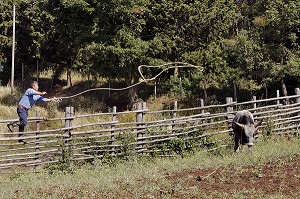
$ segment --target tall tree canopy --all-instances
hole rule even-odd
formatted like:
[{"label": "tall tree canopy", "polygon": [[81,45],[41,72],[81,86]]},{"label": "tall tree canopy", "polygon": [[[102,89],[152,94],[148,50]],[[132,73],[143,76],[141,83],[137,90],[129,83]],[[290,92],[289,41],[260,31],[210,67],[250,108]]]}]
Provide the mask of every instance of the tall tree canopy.
[{"label": "tall tree canopy", "polygon": [[[69,83],[71,86],[71,71],[76,70],[98,76],[121,80],[129,86],[139,81],[138,66],[144,64],[150,65],[176,61],[184,61],[196,65],[204,66],[203,72],[182,69],[166,74],[164,81],[169,83],[168,88],[175,91],[180,78],[182,88],[187,96],[197,95],[197,88],[203,87],[206,95],[206,86],[222,88],[233,84],[245,89],[255,90],[261,87],[277,82],[281,82],[283,94],[287,94],[285,85],[289,78],[297,79],[300,75],[299,56],[300,2],[296,0],[257,0],[253,1],[219,0],[214,1],[204,0],[104,0],[16,0],[12,2],[7,0],[1,0],[0,5],[0,63],[9,72],[12,40],[12,3],[16,3],[17,11],[17,35],[16,64],[19,71],[21,63],[30,66],[34,65],[36,61],[40,61],[43,70],[54,70],[54,78],[58,79],[63,72],[67,71]],[[134,101],[138,94],[135,86],[129,92],[129,101]],[[158,71],[147,71],[150,77]]]}]

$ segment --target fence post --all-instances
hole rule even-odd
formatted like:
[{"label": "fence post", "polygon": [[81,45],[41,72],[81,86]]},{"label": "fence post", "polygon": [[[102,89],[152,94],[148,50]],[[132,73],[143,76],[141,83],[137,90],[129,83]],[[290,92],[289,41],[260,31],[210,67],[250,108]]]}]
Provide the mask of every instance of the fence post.
[{"label": "fence post", "polygon": [[231,121],[233,118],[234,117],[233,112],[233,108],[232,104],[233,100],[232,97],[226,97],[227,114],[228,124],[228,128],[230,129],[232,128],[231,123],[232,123]]},{"label": "fence post", "polygon": [[[299,88],[295,88],[294,91],[295,89],[295,95],[298,95],[299,97],[296,98],[296,102],[294,103],[300,103],[300,90]],[[297,115],[300,115],[300,112],[298,112]]]},{"label": "fence post", "polygon": [[[65,108],[65,123],[64,127],[69,129],[66,130],[63,138],[64,140],[62,148],[62,157],[65,158],[69,158],[67,159],[71,160],[71,150],[70,141],[72,136],[71,132],[72,130],[70,129],[69,128],[73,126],[73,118],[69,118],[74,116],[74,107],[70,106]],[[65,161],[67,161],[66,159]],[[66,147],[68,148],[65,148]]]},{"label": "fence post", "polygon": [[[147,107],[147,106],[146,102],[143,102],[142,105],[142,111],[143,109],[142,116],[142,120],[144,126],[145,124],[146,118],[145,118]],[[144,132],[143,133],[144,135]]]},{"label": "fence post", "polygon": [[[40,122],[41,121],[37,120],[36,125],[36,133],[35,148],[35,160],[39,159],[39,155],[38,153],[40,148],[39,143],[39,138],[40,132],[39,134],[40,130]],[[36,117],[39,118],[40,118],[40,111],[37,110],[36,113]]]},{"label": "fence post", "polygon": [[143,133],[141,128],[143,120],[143,105],[140,101],[139,103],[138,101],[137,106],[136,120],[137,126],[137,139],[138,147],[141,146],[143,147],[143,144],[139,144],[140,141],[142,141]]},{"label": "fence post", "polygon": [[257,100],[256,96],[253,96],[253,105],[254,113],[258,112],[256,111],[257,105],[256,100]]},{"label": "fence post", "polygon": [[[142,110],[142,103],[138,102],[137,105],[137,110],[136,117],[137,127],[140,127],[142,122],[143,115]],[[137,135],[137,137],[139,137],[139,133],[140,134],[138,131]],[[139,131],[139,128],[137,128],[137,132],[138,130]]]},{"label": "fence post", "polygon": [[[144,128],[143,127],[141,134],[143,135],[140,137],[144,137],[145,133],[145,129],[146,115],[147,106],[146,102],[143,102],[142,105],[142,111],[143,109],[142,116],[142,125]],[[142,145],[145,150],[147,149],[146,145],[144,144]],[[144,142],[144,139],[143,140]]]},{"label": "fence post", "polygon": [[[115,125],[114,122],[111,126],[112,131],[111,132],[111,145],[112,145],[116,144],[115,143],[115,137],[114,132],[115,134],[114,127],[115,129]],[[113,122],[117,121],[116,117],[116,113],[117,107],[115,106],[113,106],[112,113],[112,122]],[[112,154],[115,154],[115,147],[113,146],[112,149]]]},{"label": "fence post", "polygon": [[[279,90],[276,90],[276,97],[279,98],[280,97],[280,93]],[[278,107],[280,104],[280,100],[278,98],[277,103]]]},{"label": "fence post", "polygon": [[175,128],[174,122],[175,124],[175,119],[177,117],[178,103],[177,101],[174,101],[174,105],[172,118],[174,119],[172,122],[174,124],[171,126],[172,132],[172,134],[175,133],[173,129]]},{"label": "fence post", "polygon": [[205,108],[204,102],[203,98],[202,100],[201,98],[200,100],[201,114],[204,114],[205,113],[204,106]]},{"label": "fence post", "polygon": [[[204,101],[205,100],[201,99],[200,100],[201,114],[204,114],[205,112],[205,108],[204,110],[205,104],[204,106]],[[206,119],[203,119],[199,121],[203,123],[201,124],[205,124],[207,122]]]},{"label": "fence post", "polygon": [[[74,107],[70,106],[68,107],[66,107],[65,112],[65,119],[66,117],[65,122],[65,128],[69,128],[73,126],[73,118],[69,118],[74,116]],[[71,139],[68,138],[71,138],[71,129],[67,129],[66,131],[65,129],[65,134],[69,136],[68,137],[67,141]]]},{"label": "fence post", "polygon": [[[300,89],[299,88],[295,88],[295,93],[296,95],[300,95]],[[300,96],[296,98],[296,103],[300,103]]]},{"label": "fence post", "polygon": [[232,103],[233,101],[232,97],[226,97],[227,112],[228,113],[233,112],[233,107]]}]

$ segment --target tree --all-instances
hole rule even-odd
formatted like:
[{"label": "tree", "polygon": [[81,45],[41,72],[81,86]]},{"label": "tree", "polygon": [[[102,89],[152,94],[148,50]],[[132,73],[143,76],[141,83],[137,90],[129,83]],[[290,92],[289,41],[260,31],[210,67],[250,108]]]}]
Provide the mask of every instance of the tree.
[{"label": "tree", "polygon": [[29,66],[29,70],[30,74],[35,73],[35,68],[36,62],[42,59],[41,54],[42,43],[46,40],[47,30],[45,27],[48,21],[47,18],[47,14],[43,11],[41,9],[42,0],[24,0],[19,3],[18,9],[18,14],[17,21],[18,21],[16,29],[17,29],[16,33],[17,43],[17,61],[18,65],[17,69],[21,70],[21,62]]},{"label": "tree", "polygon": [[300,2],[292,0],[283,1],[277,0],[268,0],[266,1],[257,1],[254,5],[253,10],[254,14],[253,25],[256,27],[252,29],[259,33],[260,42],[263,48],[264,56],[264,67],[261,69],[265,70],[263,79],[267,82],[280,81],[283,95],[286,96],[287,92],[285,80],[286,77],[300,77],[299,54],[299,50],[300,36],[299,32],[300,24]]},{"label": "tree", "polygon": [[237,6],[234,1],[224,1],[220,0],[218,1],[195,1],[189,4],[189,12],[183,12],[187,20],[181,22],[182,26],[181,28],[182,32],[181,36],[184,43],[184,48],[182,48],[182,52],[180,59],[184,60],[193,64],[203,66],[204,69],[202,77],[205,101],[207,97],[206,84],[219,88],[230,83],[232,75],[236,74],[236,70],[229,65],[226,56],[224,56],[224,40],[227,40],[235,36],[235,24],[241,19],[241,15],[238,10]]},{"label": "tree", "polygon": [[240,88],[245,89],[251,91],[255,91],[261,88],[261,82],[258,81],[263,74],[257,74],[262,73],[261,68],[265,67],[264,66],[263,53],[263,49],[258,39],[258,35],[250,31],[244,30],[240,30],[236,37],[234,39],[230,39],[224,40],[223,46],[224,48],[224,57],[226,57],[226,61],[232,70],[230,74],[227,78],[232,82],[236,83]]},{"label": "tree", "polygon": [[9,76],[10,78],[11,55],[12,51],[11,49],[12,45],[12,39],[13,13],[13,5],[10,1],[4,0],[0,2],[0,62],[1,66],[3,66],[2,70],[2,75],[1,79],[7,81]]},{"label": "tree", "polygon": [[7,61],[6,52],[9,47],[10,47],[12,42],[10,37],[12,34],[11,35],[12,29],[12,5],[6,1],[1,1],[0,4],[0,63],[8,62]]},{"label": "tree", "polygon": [[148,64],[155,62],[150,55],[149,42],[142,39],[142,31],[145,23],[144,8],[145,1],[141,1],[137,2],[132,0],[114,0],[112,1],[101,1],[95,9],[95,31],[93,34],[95,35],[94,42],[90,43],[81,53],[81,58],[85,59],[82,64],[88,65],[90,70],[94,71],[103,76],[123,79],[129,88],[128,92],[129,98],[129,108],[131,108],[138,95],[137,87],[129,87],[132,85],[137,83],[139,80],[139,76],[137,68],[139,65]]},{"label": "tree", "polygon": [[44,8],[50,16],[49,19],[51,20],[48,29],[47,39],[43,46],[43,50],[42,55],[47,63],[48,62],[54,72],[54,79],[57,80],[63,71],[67,70],[67,75],[68,85],[72,87],[71,72],[81,49],[85,48],[85,46],[91,42],[91,35],[94,23],[93,17],[94,5],[96,1],[92,0],[66,0],[47,0],[44,4]]},{"label": "tree", "polygon": [[[44,23],[44,12],[40,10],[39,4],[43,1],[29,0],[22,0],[18,1],[14,1],[16,8],[16,50],[15,63],[16,77],[20,76],[21,72],[21,68],[22,62],[29,66],[35,65],[37,59],[40,59],[40,54],[41,44],[44,38],[45,34],[43,25]],[[1,20],[1,33],[0,55],[2,62],[6,63],[5,70],[10,71],[12,38],[12,2],[4,1],[0,5],[3,10]],[[29,70],[29,74],[36,70]]]}]

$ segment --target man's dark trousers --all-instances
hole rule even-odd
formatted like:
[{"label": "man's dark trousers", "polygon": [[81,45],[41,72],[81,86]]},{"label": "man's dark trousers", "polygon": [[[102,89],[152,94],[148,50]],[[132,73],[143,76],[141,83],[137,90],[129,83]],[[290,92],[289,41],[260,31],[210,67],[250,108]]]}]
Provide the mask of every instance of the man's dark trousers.
[{"label": "man's dark trousers", "polygon": [[[27,119],[28,117],[28,110],[26,110],[23,106],[22,109],[19,105],[17,109],[17,115],[18,113],[20,123],[19,126],[19,132],[24,132],[24,128],[28,123]],[[19,133],[19,137],[23,136],[23,133]],[[24,140],[19,140],[19,142],[21,142]]]}]

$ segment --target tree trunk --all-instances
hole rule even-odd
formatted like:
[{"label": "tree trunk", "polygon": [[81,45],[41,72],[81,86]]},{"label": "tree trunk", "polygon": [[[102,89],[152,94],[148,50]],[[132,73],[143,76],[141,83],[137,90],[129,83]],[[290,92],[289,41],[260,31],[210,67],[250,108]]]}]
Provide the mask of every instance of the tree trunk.
[{"label": "tree trunk", "polygon": [[234,94],[233,101],[235,101],[236,103],[237,99],[237,90],[236,81],[233,81],[233,86]]},{"label": "tree trunk", "polygon": [[[179,73],[179,71],[177,67],[175,67],[174,70],[174,76],[177,77]],[[175,66],[176,66],[176,65],[175,64]]]},{"label": "tree trunk", "polygon": [[[134,109],[134,106],[135,104],[138,100],[138,87],[136,86],[132,87],[130,87],[128,92],[129,102],[127,106],[128,110],[130,110]],[[129,78],[127,82],[127,86],[131,86],[131,85],[136,83],[138,82],[138,78],[132,78],[134,79],[132,83],[131,78]]]},{"label": "tree trunk", "polygon": [[129,96],[128,110],[132,110],[133,109],[135,104],[138,99],[137,90],[137,86],[136,86],[129,88],[128,98]]},{"label": "tree trunk", "polygon": [[59,78],[60,76],[63,72],[63,67],[57,67],[59,68],[55,68],[53,72],[51,89],[52,88],[54,88],[56,84],[60,83],[59,82]]},{"label": "tree trunk", "polygon": [[[283,96],[287,97],[286,96],[288,95],[286,85],[284,81],[284,80],[283,76],[280,80],[281,87]],[[284,104],[289,104],[289,100],[287,99],[283,101],[286,103]]]},{"label": "tree trunk", "polygon": [[90,78],[90,70],[88,70],[88,89],[90,89],[90,83],[91,85]]},{"label": "tree trunk", "polygon": [[71,87],[72,89],[72,82],[71,75],[71,71],[72,71],[70,67],[67,71],[67,87]]},{"label": "tree trunk", "polygon": [[207,98],[208,98],[207,94],[206,81],[207,80],[203,79],[203,83],[204,95],[204,101],[207,102]]}]

